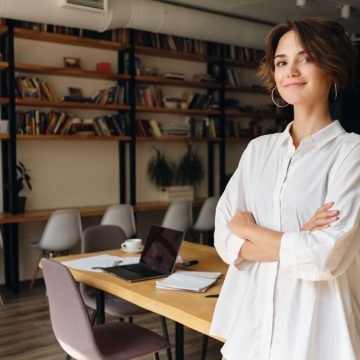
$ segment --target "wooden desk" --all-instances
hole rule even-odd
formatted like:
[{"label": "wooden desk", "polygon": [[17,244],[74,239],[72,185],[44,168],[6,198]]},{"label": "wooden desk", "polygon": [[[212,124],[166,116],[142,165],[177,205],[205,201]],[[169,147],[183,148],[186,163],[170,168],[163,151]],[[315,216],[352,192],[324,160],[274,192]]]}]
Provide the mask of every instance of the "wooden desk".
[{"label": "wooden desk", "polygon": [[[0,213],[0,225],[4,225],[4,264],[5,282],[6,288],[14,293],[18,293],[19,289],[19,277],[18,232],[18,224],[22,223],[43,221],[47,221],[55,209],[43,209],[41,210],[31,210],[21,214]],[[134,210],[136,213],[153,211],[165,211],[169,205],[169,202],[146,202],[134,205]],[[109,205],[98,205],[100,206],[76,207],[80,211],[81,217],[89,217],[102,216]],[[193,203],[194,207],[199,207],[203,203],[203,199],[196,199]]]},{"label": "wooden desk", "polygon": [[[129,283],[109,274],[76,270],[70,269],[76,281],[77,281],[122,298],[155,313],[159,314],[175,321],[176,323],[176,360],[183,360],[183,330],[183,326],[186,326],[204,334],[208,335],[213,314],[217,298],[206,298],[205,294],[219,294],[223,281],[223,277],[212,287],[205,293],[198,293],[183,291],[176,291],[156,289],[155,284],[156,279],[133,283]],[[181,248],[180,253],[184,260],[199,259],[199,264],[191,267],[191,270],[204,271],[221,271],[224,276],[227,270],[227,266],[220,258],[217,254],[214,248],[208,246],[184,242]],[[89,256],[89,254],[84,254],[55,258],[58,262]],[[106,251],[106,253],[114,255],[124,256],[126,255],[120,250]]]}]

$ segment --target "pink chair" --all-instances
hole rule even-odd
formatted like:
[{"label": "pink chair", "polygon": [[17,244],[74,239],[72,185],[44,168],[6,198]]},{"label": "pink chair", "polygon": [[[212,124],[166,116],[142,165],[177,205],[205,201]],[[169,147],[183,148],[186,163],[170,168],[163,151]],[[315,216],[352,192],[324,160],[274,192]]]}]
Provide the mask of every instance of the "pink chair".
[{"label": "pink chair", "polygon": [[140,326],[131,323],[115,321],[92,327],[84,304],[77,286],[69,270],[61,264],[49,259],[43,258],[41,261],[49,302],[50,314],[53,330],[60,345],[68,355],[78,360],[127,360],[150,354],[154,354],[155,359],[159,359],[157,352],[169,348],[169,343],[162,337]]}]

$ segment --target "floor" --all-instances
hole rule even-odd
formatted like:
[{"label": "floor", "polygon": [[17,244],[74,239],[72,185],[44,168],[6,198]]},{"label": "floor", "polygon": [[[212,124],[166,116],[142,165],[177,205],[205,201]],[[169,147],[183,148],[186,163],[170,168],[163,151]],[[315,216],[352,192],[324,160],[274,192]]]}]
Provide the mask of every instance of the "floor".
[{"label": "floor", "polygon": [[[65,354],[58,344],[53,334],[50,321],[47,300],[44,287],[38,286],[30,290],[24,290],[17,296],[2,295],[4,302],[3,306],[0,305],[0,360],[65,360]],[[185,360],[200,360],[202,340],[202,335],[190,329],[185,329]],[[159,317],[152,314],[147,314],[136,317],[134,322],[161,334]],[[220,349],[222,344],[212,339],[209,339],[207,356],[206,360],[217,360],[221,359]],[[170,339],[174,339],[174,323],[168,319],[168,326],[170,335]],[[167,359],[166,354],[161,352],[160,356],[161,360]],[[153,358],[148,356],[140,358],[142,360],[149,360]]]}]

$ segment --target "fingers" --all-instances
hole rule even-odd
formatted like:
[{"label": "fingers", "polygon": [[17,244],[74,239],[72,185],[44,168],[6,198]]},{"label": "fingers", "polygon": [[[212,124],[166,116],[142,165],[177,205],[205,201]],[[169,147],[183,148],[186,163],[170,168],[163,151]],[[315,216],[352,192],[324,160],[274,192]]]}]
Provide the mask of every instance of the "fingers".
[{"label": "fingers", "polygon": [[321,211],[326,211],[331,208],[334,204],[334,202],[332,201],[330,202],[329,202],[325,204],[318,209],[317,209],[316,213],[323,212]]},{"label": "fingers", "polygon": [[338,216],[339,215],[339,211],[337,210],[327,210],[316,214],[314,218],[317,219],[324,219]]}]

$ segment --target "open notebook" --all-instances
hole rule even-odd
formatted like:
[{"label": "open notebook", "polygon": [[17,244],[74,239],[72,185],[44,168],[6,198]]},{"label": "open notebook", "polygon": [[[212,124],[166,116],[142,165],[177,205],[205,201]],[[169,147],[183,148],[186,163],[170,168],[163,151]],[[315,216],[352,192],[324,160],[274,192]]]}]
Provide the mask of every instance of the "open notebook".
[{"label": "open notebook", "polygon": [[164,279],[156,282],[156,287],[160,289],[173,290],[182,290],[198,292],[204,292],[216,282],[221,276],[221,272],[212,272],[190,271],[176,271],[176,272]]}]

